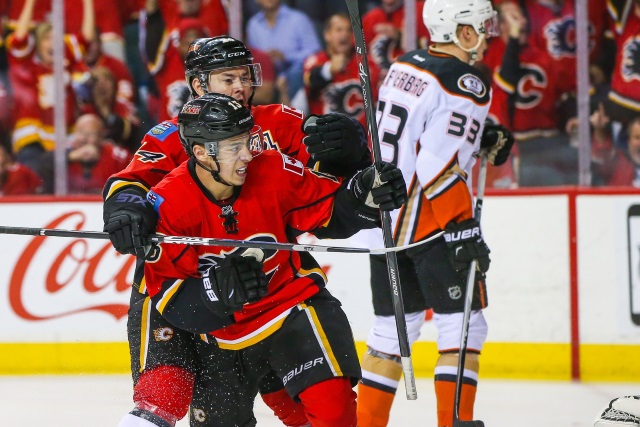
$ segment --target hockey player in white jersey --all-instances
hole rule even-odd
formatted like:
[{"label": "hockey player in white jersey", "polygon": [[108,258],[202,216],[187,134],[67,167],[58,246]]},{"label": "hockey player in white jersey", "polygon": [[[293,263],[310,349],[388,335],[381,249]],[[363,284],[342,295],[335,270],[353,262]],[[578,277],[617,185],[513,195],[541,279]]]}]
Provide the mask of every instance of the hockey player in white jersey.
[{"label": "hockey player in white jersey", "polygon": [[608,405],[599,412],[594,422],[594,427],[636,427],[640,426],[640,395],[634,396],[627,396],[616,398],[610,401]]},{"label": "hockey player in white jersey", "polygon": [[[501,126],[484,126],[491,100],[490,84],[472,65],[483,58],[489,37],[497,35],[497,16],[488,0],[426,0],[423,11],[423,18],[433,44],[426,50],[417,50],[404,54],[390,68],[380,88],[377,112],[379,135],[383,160],[398,165],[408,185],[409,202],[393,215],[395,244],[403,245],[424,240],[443,230],[444,237],[397,254],[410,343],[417,341],[427,307],[432,308],[437,329],[439,358],[435,368],[438,426],[452,426],[456,376],[466,281],[470,261],[477,258],[478,268],[471,317],[460,407],[460,420],[472,420],[480,355],[487,333],[487,326],[481,310],[487,306],[485,274],[489,267],[489,249],[483,239],[479,223],[473,217],[473,201],[470,179],[476,155],[483,147],[494,165],[506,162],[513,140],[509,132]],[[387,425],[389,413],[401,373],[398,341],[384,256],[371,256],[371,281],[375,319],[367,341],[368,350],[362,361],[363,378],[358,390],[358,427],[381,427]]]}]

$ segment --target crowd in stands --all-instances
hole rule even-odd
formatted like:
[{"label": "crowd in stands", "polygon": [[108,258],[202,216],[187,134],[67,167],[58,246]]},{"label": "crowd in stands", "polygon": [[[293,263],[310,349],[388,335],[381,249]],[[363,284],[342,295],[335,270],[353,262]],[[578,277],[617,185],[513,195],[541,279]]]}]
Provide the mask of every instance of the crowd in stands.
[{"label": "crowd in stands", "polygon": [[[53,107],[60,102],[54,98],[52,0],[0,0],[0,13],[4,17],[0,63],[0,195],[53,193],[54,146],[63,143],[67,153],[69,193],[99,193],[106,178],[130,162],[143,134],[160,121],[174,117],[190,96],[184,77],[184,59],[190,43],[197,38],[229,33],[229,0],[64,0],[65,38],[66,141],[55,141]],[[578,168],[576,88],[576,25],[575,0],[493,0],[500,17],[501,36],[491,39],[484,60],[474,65],[484,71],[493,91],[490,119],[511,129],[517,142],[512,159],[503,166],[489,170],[489,185],[505,188],[577,184]],[[350,21],[344,0],[242,0],[244,39],[262,68],[263,83],[253,96],[253,104],[286,103],[309,114],[346,113],[365,123],[365,119]],[[640,0],[590,0],[589,7],[591,114],[589,118],[592,134],[592,185],[640,186]],[[403,52],[404,0],[359,0],[374,87],[387,77],[388,66]],[[417,47],[427,48],[429,35],[421,20],[423,1],[416,1]]]}]

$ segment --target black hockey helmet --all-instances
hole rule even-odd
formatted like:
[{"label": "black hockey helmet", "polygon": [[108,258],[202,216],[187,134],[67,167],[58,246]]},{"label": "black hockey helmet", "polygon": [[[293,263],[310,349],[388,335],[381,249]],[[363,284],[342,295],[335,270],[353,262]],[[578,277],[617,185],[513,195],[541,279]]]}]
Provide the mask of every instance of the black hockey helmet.
[{"label": "black hockey helmet", "polygon": [[216,93],[205,93],[202,97],[188,101],[178,115],[179,137],[188,156],[193,156],[193,145],[204,145],[208,155],[216,157],[219,153],[219,142],[237,135],[249,132],[254,128],[254,122],[250,109],[240,103],[232,97]]},{"label": "black hockey helmet", "polygon": [[194,97],[197,96],[192,87],[191,83],[194,78],[198,78],[204,91],[206,92],[209,73],[214,70],[244,66],[248,67],[250,71],[252,86],[260,86],[262,83],[261,66],[253,62],[254,58],[250,50],[240,40],[225,35],[207,38],[200,38],[193,41],[189,47],[185,62],[185,76],[191,92]]}]

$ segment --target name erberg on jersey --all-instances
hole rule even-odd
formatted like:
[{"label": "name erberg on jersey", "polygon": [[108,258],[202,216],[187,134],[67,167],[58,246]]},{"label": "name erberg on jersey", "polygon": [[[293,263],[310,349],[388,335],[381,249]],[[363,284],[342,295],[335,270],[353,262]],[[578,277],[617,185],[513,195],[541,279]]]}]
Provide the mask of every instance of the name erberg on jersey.
[{"label": "name erberg on jersey", "polygon": [[428,85],[429,84],[420,78],[410,73],[392,68],[384,81],[383,85],[386,86],[394,87],[414,96],[419,97],[423,94]]}]

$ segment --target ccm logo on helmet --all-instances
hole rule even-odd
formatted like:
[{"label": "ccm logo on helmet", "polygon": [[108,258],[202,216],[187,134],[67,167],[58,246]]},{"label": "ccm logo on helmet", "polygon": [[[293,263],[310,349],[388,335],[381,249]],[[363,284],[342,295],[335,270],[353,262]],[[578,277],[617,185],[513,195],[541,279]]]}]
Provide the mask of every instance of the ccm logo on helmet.
[{"label": "ccm logo on helmet", "polygon": [[480,236],[480,227],[474,227],[474,228],[456,232],[454,233],[448,233],[444,234],[444,237],[447,242],[452,242],[470,239],[476,236]]},{"label": "ccm logo on helmet", "polygon": [[232,52],[227,54],[227,57],[234,57],[241,56],[245,56],[247,52]]}]

